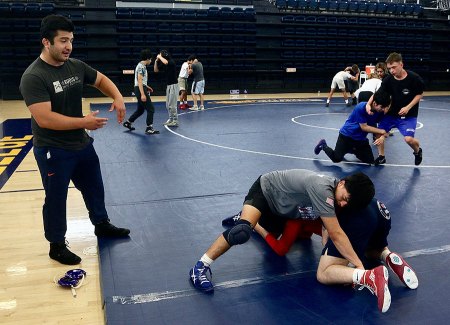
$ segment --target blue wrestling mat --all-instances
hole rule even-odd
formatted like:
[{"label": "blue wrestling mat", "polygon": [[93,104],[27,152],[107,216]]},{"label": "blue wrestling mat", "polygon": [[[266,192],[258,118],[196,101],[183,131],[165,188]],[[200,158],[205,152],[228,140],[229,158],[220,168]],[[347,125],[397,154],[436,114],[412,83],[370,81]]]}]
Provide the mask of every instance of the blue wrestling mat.
[{"label": "blue wrestling mat", "polygon": [[[351,109],[339,104],[326,109],[321,99],[208,101],[204,111],[180,111],[180,127],[170,129],[162,126],[168,116],[163,104],[156,103],[155,128],[162,132],[157,135],[145,135],[145,114],[134,123],[136,130],[131,133],[115,121],[115,114],[106,112],[110,105],[92,105],[92,109],[101,109],[100,115],[111,118],[107,126],[91,133],[95,140],[94,145],[100,157],[105,185],[108,212],[113,223],[130,228],[132,236],[124,240],[99,240],[102,291],[108,324],[278,324],[447,324],[450,314],[447,304],[450,299],[449,283],[447,276],[450,263],[450,240],[448,234],[450,227],[448,190],[450,186],[450,152],[447,148],[450,131],[444,124],[450,117],[450,97],[425,97],[421,103],[416,136],[420,141],[424,156],[422,165],[415,167],[412,152],[398,132],[386,142],[387,165],[375,167],[357,163],[355,156],[347,155],[347,161],[334,165],[323,152],[317,156],[312,152],[319,139],[325,138],[330,146],[334,146],[338,133]],[[304,168],[341,177],[360,170],[373,178],[377,191],[376,196],[388,206],[392,217],[392,228],[389,239],[389,248],[404,255],[418,274],[420,284],[418,290],[409,290],[391,273],[389,283],[393,303],[385,315],[378,312],[376,298],[366,289],[358,291],[348,286],[325,286],[318,283],[315,274],[321,250],[320,237],[296,242],[286,257],[279,257],[256,235],[245,245],[234,247],[211,266],[216,287],[214,294],[208,295],[196,291],[189,282],[189,270],[223,230],[221,220],[239,211],[248,189],[260,174],[275,169]],[[128,104],[127,117],[135,110],[135,104]]]}]

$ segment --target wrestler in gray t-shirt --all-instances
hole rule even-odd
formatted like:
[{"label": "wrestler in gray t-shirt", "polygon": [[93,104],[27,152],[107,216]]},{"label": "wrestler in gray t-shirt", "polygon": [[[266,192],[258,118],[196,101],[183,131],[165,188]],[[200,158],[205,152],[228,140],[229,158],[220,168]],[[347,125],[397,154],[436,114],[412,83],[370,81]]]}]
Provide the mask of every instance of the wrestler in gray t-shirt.
[{"label": "wrestler in gray t-shirt", "polygon": [[328,217],[335,216],[334,201],[334,192],[339,180],[333,177],[328,176],[316,173],[312,171],[301,169],[290,169],[292,170],[273,171],[261,176],[260,182],[263,193],[272,211],[283,217],[291,219],[316,219],[320,217]]}]

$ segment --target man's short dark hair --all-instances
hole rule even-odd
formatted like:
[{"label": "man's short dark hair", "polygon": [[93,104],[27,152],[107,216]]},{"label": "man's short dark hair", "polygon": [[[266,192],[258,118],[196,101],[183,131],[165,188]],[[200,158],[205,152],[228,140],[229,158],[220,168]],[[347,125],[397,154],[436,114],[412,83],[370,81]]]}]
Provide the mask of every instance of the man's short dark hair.
[{"label": "man's short dark hair", "polygon": [[165,59],[168,60],[172,59],[171,58],[171,56],[168,50],[163,49],[163,50],[160,51],[161,56]]},{"label": "man's short dark hair", "polygon": [[140,58],[143,62],[144,61],[148,60],[152,58],[152,54],[150,50],[148,49],[143,49],[141,52]]},{"label": "man's short dark hair", "polygon": [[360,73],[360,69],[359,69],[358,65],[354,64],[351,66],[351,69],[354,73],[355,75],[359,73]]},{"label": "man's short dark hair", "polygon": [[187,60],[188,61],[194,61],[196,59],[196,55],[190,55]]},{"label": "man's short dark hair", "polygon": [[[69,19],[63,16],[59,15],[48,15],[42,19],[40,28],[40,32],[41,40],[44,38],[49,40],[50,44],[54,44],[54,38],[59,30],[69,32],[74,32],[74,26],[73,22]],[[43,44],[41,42],[41,49],[43,48]]]},{"label": "man's short dark hair", "polygon": [[374,95],[373,100],[377,104],[382,106],[383,107],[388,107],[391,103],[391,96],[386,92],[382,90],[377,90]]},{"label": "man's short dark hair", "polygon": [[368,176],[361,172],[347,176],[341,180],[345,181],[344,185],[350,196],[349,205],[351,207],[359,209],[367,206],[375,195],[375,189],[374,185],[372,181]]}]

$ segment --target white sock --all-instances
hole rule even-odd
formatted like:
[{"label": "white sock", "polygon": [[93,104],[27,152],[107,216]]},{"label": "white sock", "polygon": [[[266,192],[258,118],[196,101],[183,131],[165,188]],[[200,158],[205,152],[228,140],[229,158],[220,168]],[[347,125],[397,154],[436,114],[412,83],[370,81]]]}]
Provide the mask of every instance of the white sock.
[{"label": "white sock", "polygon": [[364,274],[367,271],[359,269],[355,269],[353,273],[353,283],[357,284],[361,284],[361,282],[363,278]]},{"label": "white sock", "polygon": [[387,256],[392,252],[388,249],[384,249],[380,256],[380,257],[382,261],[382,262],[386,263],[386,260]]},{"label": "white sock", "polygon": [[209,267],[214,261],[205,254],[201,257],[200,261],[202,261],[204,265]]},{"label": "white sock", "polygon": [[182,102],[185,104],[187,104],[187,101]]},{"label": "white sock", "polygon": [[330,99],[327,99],[327,103],[330,103]]},{"label": "white sock", "polygon": [[347,100],[346,98],[345,103],[348,104],[348,99]]}]

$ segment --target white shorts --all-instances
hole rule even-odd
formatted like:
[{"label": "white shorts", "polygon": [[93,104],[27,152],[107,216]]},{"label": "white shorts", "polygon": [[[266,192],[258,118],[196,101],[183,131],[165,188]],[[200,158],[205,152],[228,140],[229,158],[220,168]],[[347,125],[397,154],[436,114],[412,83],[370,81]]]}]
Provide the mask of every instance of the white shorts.
[{"label": "white shorts", "polygon": [[334,89],[339,88],[340,90],[345,89],[345,84],[343,79],[334,77],[331,84],[331,88]]}]

